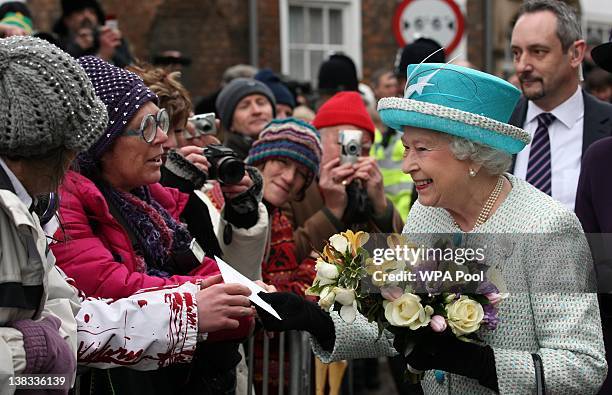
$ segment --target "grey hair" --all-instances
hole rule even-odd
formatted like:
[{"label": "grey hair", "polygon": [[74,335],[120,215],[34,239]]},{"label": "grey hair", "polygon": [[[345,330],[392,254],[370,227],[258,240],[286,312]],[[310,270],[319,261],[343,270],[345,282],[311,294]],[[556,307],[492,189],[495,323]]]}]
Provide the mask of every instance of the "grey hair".
[{"label": "grey hair", "polygon": [[377,88],[380,84],[380,80],[384,75],[389,73],[393,75],[395,77],[393,74],[393,70],[385,68],[383,68],[376,70],[372,75],[371,80],[373,88]]},{"label": "grey hair", "polygon": [[449,147],[451,151],[458,160],[470,160],[477,164],[481,165],[490,175],[500,175],[509,170],[512,163],[512,156],[500,150],[479,144],[457,136],[449,136],[450,140]]},{"label": "grey hair", "polygon": [[226,69],[222,76],[222,84],[225,85],[235,79],[240,78],[254,78],[254,77],[258,70],[257,68],[251,65],[243,64],[237,64]]},{"label": "grey hair", "polygon": [[561,43],[563,51],[567,51],[572,44],[576,41],[582,39],[582,32],[581,25],[577,17],[575,10],[569,5],[562,1],[556,0],[526,0],[521,6],[517,15],[517,19],[525,14],[543,11],[549,11],[556,15],[557,21],[557,36]]}]

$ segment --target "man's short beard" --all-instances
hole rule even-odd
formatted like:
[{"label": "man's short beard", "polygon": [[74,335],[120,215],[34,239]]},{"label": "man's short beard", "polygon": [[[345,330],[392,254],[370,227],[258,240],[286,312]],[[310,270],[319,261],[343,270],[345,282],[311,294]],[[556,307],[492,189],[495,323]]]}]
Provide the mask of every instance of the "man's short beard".
[{"label": "man's short beard", "polygon": [[540,99],[546,96],[546,93],[543,85],[541,81],[540,80],[541,85],[542,85],[540,90],[539,91],[534,93],[528,94],[523,87],[523,83],[521,80],[521,90],[524,96],[528,99],[533,101],[536,100]]},{"label": "man's short beard", "polygon": [[524,96],[528,99],[532,101],[538,100],[546,96],[546,95],[543,89],[538,92],[533,94],[528,95],[523,91]]}]

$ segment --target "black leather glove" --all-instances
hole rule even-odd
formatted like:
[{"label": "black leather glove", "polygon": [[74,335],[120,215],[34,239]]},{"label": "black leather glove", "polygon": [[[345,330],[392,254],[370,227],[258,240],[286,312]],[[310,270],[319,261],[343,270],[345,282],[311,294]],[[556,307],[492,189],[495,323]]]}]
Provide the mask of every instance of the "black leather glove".
[{"label": "black leather glove", "polygon": [[415,369],[424,371],[434,369],[456,374],[478,380],[480,384],[494,391],[498,391],[497,375],[493,350],[490,346],[482,346],[478,344],[460,340],[449,330],[442,333],[433,332],[430,328],[424,328],[414,341],[408,343],[400,336],[396,336],[393,344],[397,351],[404,356],[406,363]]},{"label": "black leather glove", "polygon": [[305,330],[314,336],[323,349],[327,351],[332,351],[335,341],[335,328],[332,320],[329,314],[321,309],[317,304],[306,300],[302,297],[293,293],[285,292],[268,293],[260,292],[258,295],[275,309],[283,320],[279,320],[257,306],[256,307],[259,317],[265,329],[269,331]]},{"label": "black leather glove", "polygon": [[225,212],[224,215],[226,220],[233,225],[242,228],[248,229],[257,223],[258,219],[259,209],[258,204],[262,201],[263,191],[263,178],[260,172],[257,168],[250,166],[246,166],[245,168],[254,184],[249,189],[230,200],[226,200]]}]

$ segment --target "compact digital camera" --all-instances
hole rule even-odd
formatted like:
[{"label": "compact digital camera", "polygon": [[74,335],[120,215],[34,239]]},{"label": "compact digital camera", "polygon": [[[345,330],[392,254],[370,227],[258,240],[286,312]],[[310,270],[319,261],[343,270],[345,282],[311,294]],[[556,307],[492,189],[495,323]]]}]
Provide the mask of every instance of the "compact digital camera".
[{"label": "compact digital camera", "polygon": [[358,130],[341,130],[339,133],[338,142],[341,146],[341,164],[348,163],[356,163],[361,153],[362,148],[361,143],[362,135],[362,131]]},{"label": "compact digital camera", "polygon": [[193,122],[195,126],[196,130],[202,134],[209,135],[213,135],[217,132],[215,120],[215,113],[206,113],[204,114],[198,114],[188,118],[188,121]]},{"label": "compact digital camera", "polygon": [[205,147],[203,151],[203,154],[207,159],[210,164],[208,171],[208,179],[215,179],[225,184],[238,184],[244,176],[245,170],[245,166],[243,161],[239,159],[233,150],[227,147],[217,144],[212,144]]}]

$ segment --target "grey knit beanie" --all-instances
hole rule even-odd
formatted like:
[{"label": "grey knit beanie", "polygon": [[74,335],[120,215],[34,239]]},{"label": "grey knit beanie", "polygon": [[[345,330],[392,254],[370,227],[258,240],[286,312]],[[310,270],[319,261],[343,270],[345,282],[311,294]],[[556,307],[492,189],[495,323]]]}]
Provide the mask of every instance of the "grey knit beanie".
[{"label": "grey knit beanie", "polygon": [[55,46],[41,39],[24,36],[16,36],[0,40],[0,155],[9,155],[15,157],[29,157],[43,155],[54,149],[62,147],[78,152],[88,149],[104,132],[108,121],[108,117],[104,105],[95,95],[92,85],[84,71],[72,57]]},{"label": "grey knit beanie", "polygon": [[237,105],[242,98],[254,94],[260,94],[266,97],[272,105],[273,117],[276,115],[276,103],[273,92],[263,83],[254,79],[242,78],[238,78],[233,80],[222,89],[216,101],[216,107],[221,123],[225,130],[230,130],[231,125],[234,112]]}]

